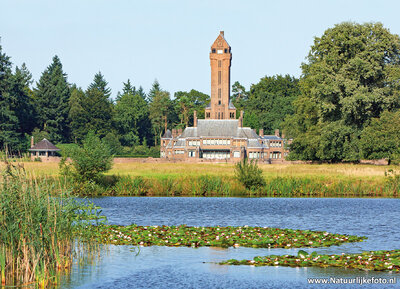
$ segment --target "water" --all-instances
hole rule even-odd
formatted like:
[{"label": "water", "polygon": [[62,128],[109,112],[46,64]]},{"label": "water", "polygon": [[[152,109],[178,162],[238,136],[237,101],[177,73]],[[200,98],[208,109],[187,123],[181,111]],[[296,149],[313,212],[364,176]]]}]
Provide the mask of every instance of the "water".
[{"label": "water", "polygon": [[[367,250],[382,250],[400,249],[399,227],[400,221],[400,199],[276,198],[192,198],[104,197],[90,199],[97,205],[103,207],[103,212],[108,218],[109,223],[123,225],[135,223],[141,225],[173,225],[186,224],[190,226],[240,226],[244,225],[299,229],[321,230],[331,232],[367,236],[368,240],[358,243],[353,243],[326,248],[315,248],[305,250],[310,252],[315,250],[324,253],[354,253]],[[322,285],[307,285],[307,278],[352,277],[368,277],[397,278],[397,284],[392,286],[379,284],[366,286],[370,288],[400,288],[400,274],[362,271],[336,268],[299,268],[277,267],[227,266],[216,265],[220,261],[230,259],[251,259],[255,256],[274,254],[297,254],[298,249],[267,249],[241,248],[233,249],[204,248],[142,247],[139,254],[130,246],[110,246],[101,251],[100,259],[90,266],[74,266],[71,275],[62,283],[62,288],[295,288],[318,287]],[[360,285],[344,285],[332,284],[322,286],[326,288],[360,288]]]}]

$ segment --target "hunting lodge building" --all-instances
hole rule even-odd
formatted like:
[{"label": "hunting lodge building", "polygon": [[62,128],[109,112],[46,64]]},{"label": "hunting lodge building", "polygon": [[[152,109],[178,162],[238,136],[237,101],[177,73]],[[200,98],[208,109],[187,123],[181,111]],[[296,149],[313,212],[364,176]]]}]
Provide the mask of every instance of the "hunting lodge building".
[{"label": "hunting lodge building", "polygon": [[263,135],[263,131],[261,128],[258,135],[253,129],[247,127],[243,127],[243,110],[237,120],[236,115],[236,109],[230,99],[230,71],[232,55],[231,48],[224,37],[224,33],[222,30],[218,37],[212,45],[210,54],[211,76],[211,100],[205,109],[205,119],[197,119],[196,110],[194,113],[194,122],[193,127],[186,127],[183,131],[180,129],[167,130],[161,140],[160,157],[171,160],[200,161],[205,160],[216,161],[230,161],[237,162],[244,158],[254,159],[263,162],[279,162],[283,161],[288,152],[284,138],[279,136],[279,130],[275,130],[275,135]]}]

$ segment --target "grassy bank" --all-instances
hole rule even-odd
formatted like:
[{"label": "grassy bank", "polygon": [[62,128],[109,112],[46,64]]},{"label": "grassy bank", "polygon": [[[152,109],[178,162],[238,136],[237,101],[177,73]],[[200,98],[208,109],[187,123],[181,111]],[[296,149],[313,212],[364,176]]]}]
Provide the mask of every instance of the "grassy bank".
[{"label": "grassy bank", "polygon": [[344,164],[331,164],[309,165],[301,164],[279,165],[259,165],[267,184],[254,191],[247,190],[234,178],[234,164],[207,164],[163,163],[158,164],[138,163],[114,164],[113,169],[104,176],[100,182],[96,183],[90,182],[74,184],[69,180],[58,176],[58,163],[36,163],[32,162],[21,164],[27,171],[38,178],[58,182],[66,182],[66,186],[73,187],[75,193],[80,195],[151,196],[254,196],[277,197],[399,197],[400,187],[400,177],[392,173],[384,175],[391,170],[397,170],[396,166],[379,166]]},{"label": "grassy bank", "polygon": [[388,271],[400,273],[400,250],[384,251],[370,251],[354,254],[328,255],[320,254],[316,252],[309,254],[307,252],[300,250],[297,256],[287,255],[282,256],[278,255],[260,256],[256,257],[252,260],[237,260],[233,259],[219,263],[222,265],[240,265],[263,266],[278,266],[301,267],[320,267],[324,268],[329,267],[338,267],[364,270],[383,271]]},{"label": "grassy bank", "polygon": [[273,177],[266,179],[266,184],[254,190],[247,189],[232,176],[199,175],[201,176],[188,176],[157,178],[125,176],[106,176],[98,183],[89,182],[81,183],[69,183],[73,188],[74,192],[80,195],[97,196],[206,196],[211,197],[215,196],[224,197],[395,197],[399,197],[400,187],[400,178],[396,176],[387,177],[378,186],[375,182],[343,180],[326,180],[317,178],[299,177]]},{"label": "grassy bank", "polygon": [[[8,164],[0,178],[0,260],[1,284],[9,286],[15,285],[38,284],[42,287],[46,287],[50,283],[57,283],[57,276],[59,272],[68,271],[72,263],[72,256],[74,252],[74,247],[75,234],[93,217],[90,210],[75,201],[61,184],[54,181],[37,180],[27,175],[23,169],[9,165]],[[55,193],[57,197],[53,197]]]}]

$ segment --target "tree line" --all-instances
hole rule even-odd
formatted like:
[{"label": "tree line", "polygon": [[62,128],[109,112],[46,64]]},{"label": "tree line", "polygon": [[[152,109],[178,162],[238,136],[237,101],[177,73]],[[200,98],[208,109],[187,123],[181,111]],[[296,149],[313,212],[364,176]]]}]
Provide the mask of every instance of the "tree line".
[{"label": "tree line", "polygon": [[[397,162],[400,158],[399,138],[400,133],[397,128],[400,121],[400,37],[392,33],[380,23],[369,23],[361,24],[344,22],[326,30],[321,37],[316,37],[305,62],[301,64],[302,73],[299,79],[289,75],[265,76],[247,90],[237,80],[232,86],[232,100],[237,109],[245,111],[244,125],[257,129],[263,129],[265,134],[271,134],[278,128],[283,130],[287,138],[293,139],[288,157],[293,160],[307,160],[332,162],[384,158]],[[4,54],[0,45],[0,148],[15,151],[26,151],[29,146],[29,139],[32,134],[38,140],[44,137],[56,143],[81,143],[90,130],[106,142],[115,154],[145,154],[152,150],[157,156],[160,139],[166,128],[182,128],[193,125],[193,111],[197,110],[199,118],[204,118],[204,109],[210,99],[208,95],[195,90],[176,92],[172,98],[168,91],[163,90],[156,80],[147,94],[141,86],[137,87],[128,80],[122,83],[122,89],[113,100],[107,82],[101,72],[96,73],[92,82],[85,90],[68,82],[60,60],[56,55],[35,84],[25,64],[13,70],[10,57]]]}]

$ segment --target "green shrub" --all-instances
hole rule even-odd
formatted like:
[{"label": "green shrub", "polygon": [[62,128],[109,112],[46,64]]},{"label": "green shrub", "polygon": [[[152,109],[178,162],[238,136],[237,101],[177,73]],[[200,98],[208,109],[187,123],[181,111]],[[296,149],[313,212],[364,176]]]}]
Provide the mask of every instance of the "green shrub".
[{"label": "green shrub", "polygon": [[259,168],[257,162],[253,160],[249,161],[247,159],[243,159],[242,161],[237,163],[235,166],[235,176],[239,182],[245,186],[245,188],[253,191],[258,189],[266,184],[264,179],[262,176],[262,169]]},{"label": "green shrub", "polygon": [[67,163],[65,157],[60,163],[60,169],[63,174],[71,176],[75,182],[99,182],[103,172],[110,170],[112,166],[113,156],[108,146],[101,140],[93,132],[89,132],[83,142],[83,146],[72,148],[70,155],[72,161],[71,165]]}]

